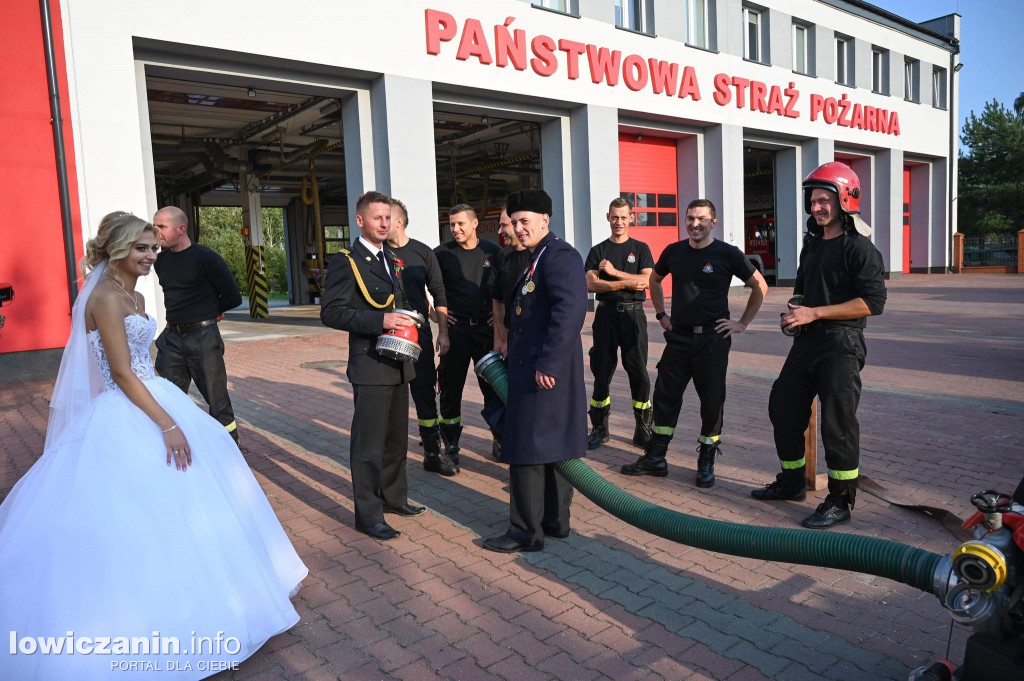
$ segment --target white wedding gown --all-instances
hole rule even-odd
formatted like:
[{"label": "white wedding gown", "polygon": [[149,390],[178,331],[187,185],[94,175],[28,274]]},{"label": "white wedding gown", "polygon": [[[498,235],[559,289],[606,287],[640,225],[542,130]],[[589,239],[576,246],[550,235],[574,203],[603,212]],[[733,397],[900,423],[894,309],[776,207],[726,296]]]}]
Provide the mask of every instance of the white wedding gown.
[{"label": "white wedding gown", "polygon": [[[166,450],[160,429],[114,383],[98,332],[88,333],[89,348],[102,373],[105,388],[82,415],[84,436],[46,451],[0,505],[0,680],[90,681],[96,679],[201,679],[249,656],[273,636],[294,626],[300,618],[289,600],[307,572],[230,434],[173,384],[154,375],[149,350],[156,328],[156,320],[135,314],[124,319],[134,372],[183,431],[192,450],[193,464],[185,473],[166,465]],[[34,646],[24,638],[71,637],[79,645],[82,638],[97,639],[137,638],[177,637],[183,654],[82,654],[78,651],[50,654],[21,652]],[[192,640],[219,634],[232,640],[218,653],[204,642],[202,652],[195,652]]]}]

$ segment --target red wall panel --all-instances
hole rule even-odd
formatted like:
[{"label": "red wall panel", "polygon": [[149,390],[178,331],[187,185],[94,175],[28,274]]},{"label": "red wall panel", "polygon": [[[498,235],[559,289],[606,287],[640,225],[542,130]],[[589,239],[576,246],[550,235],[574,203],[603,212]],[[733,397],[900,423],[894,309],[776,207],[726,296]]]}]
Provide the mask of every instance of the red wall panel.
[{"label": "red wall panel", "polygon": [[[678,189],[677,160],[677,144],[674,138],[645,137],[638,139],[636,134],[619,134],[620,191],[624,193],[652,193],[676,196]],[[679,214],[686,213],[679,207],[677,196],[675,226],[633,226],[630,230],[631,236],[648,244],[656,262],[666,246],[679,240],[680,228]],[[671,295],[671,276],[661,282],[667,298]]]},{"label": "red wall panel", "polygon": [[[70,329],[69,303],[66,281],[60,203],[50,113],[41,17],[38,0],[5,0],[0,6],[0,62],[3,66],[0,106],[0,188],[0,281],[12,283],[16,298],[1,310],[6,317],[6,325],[0,332],[0,353],[63,347]],[[77,258],[82,254],[80,215],[68,103],[68,92],[59,0],[50,0],[61,100]]]}]

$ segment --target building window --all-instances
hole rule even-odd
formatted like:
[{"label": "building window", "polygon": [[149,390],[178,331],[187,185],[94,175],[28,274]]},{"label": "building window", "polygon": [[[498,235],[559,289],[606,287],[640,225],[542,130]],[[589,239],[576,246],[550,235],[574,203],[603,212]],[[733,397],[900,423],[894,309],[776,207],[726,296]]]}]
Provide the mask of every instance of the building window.
[{"label": "building window", "polygon": [[853,84],[850,72],[852,61],[850,51],[851,39],[844,37],[836,37],[835,42],[835,80],[838,84],[847,85]]},{"label": "building window", "polygon": [[708,15],[707,0],[687,0],[687,42],[689,45],[705,49],[709,49],[708,33]]},{"label": "building window", "polygon": [[881,94],[889,94],[888,79],[888,74],[889,56],[888,51],[880,48],[873,48],[872,53],[872,91]]},{"label": "building window", "polygon": [[616,25],[620,27],[640,32],[645,32],[644,19],[644,0],[615,0],[615,15]]},{"label": "building window", "polygon": [[919,61],[906,59],[905,61],[904,76],[904,96],[907,101],[915,102],[919,102]]},{"label": "building window", "polygon": [[570,12],[569,0],[533,0],[532,5],[565,13]]},{"label": "building window", "polygon": [[939,67],[933,67],[932,76],[932,107],[946,109],[946,70]]},{"label": "building window", "polygon": [[806,26],[793,23],[793,59],[794,71],[803,74],[808,74],[808,29]]},{"label": "building window", "polygon": [[743,8],[744,34],[744,57],[750,61],[761,62],[762,58],[761,25],[761,11],[750,8]]}]

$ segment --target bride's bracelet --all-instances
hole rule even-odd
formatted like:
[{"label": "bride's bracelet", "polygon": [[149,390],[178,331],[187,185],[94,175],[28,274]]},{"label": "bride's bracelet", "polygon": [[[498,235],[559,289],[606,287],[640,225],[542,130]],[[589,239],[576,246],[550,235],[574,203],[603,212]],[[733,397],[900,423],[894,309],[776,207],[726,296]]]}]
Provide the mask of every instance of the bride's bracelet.
[{"label": "bride's bracelet", "polygon": [[176,423],[167,429],[160,431],[165,434],[170,432],[176,429],[178,429],[178,426]]}]

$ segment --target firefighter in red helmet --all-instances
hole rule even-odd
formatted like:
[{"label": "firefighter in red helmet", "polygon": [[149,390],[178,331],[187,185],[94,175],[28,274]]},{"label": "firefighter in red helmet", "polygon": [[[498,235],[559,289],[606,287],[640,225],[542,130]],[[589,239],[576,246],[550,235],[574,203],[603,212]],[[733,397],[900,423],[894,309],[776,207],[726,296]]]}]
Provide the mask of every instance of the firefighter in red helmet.
[{"label": "firefighter in red helmet", "polygon": [[791,301],[781,319],[782,330],[795,337],[781,373],[771,389],[769,412],[782,469],[774,482],[752,492],[752,497],[764,501],[805,499],[804,435],[815,396],[820,399],[821,431],[828,469],[828,496],[802,524],[812,529],[827,529],[850,520],[859,476],[859,426],[856,415],[861,391],[860,375],[866,356],[864,333],[867,317],[881,314],[886,300],[883,257],[870,240],[871,229],[859,216],[861,191],[859,178],[847,165],[831,161],[814,170],[803,180],[805,210],[809,215],[793,296],[803,296],[802,305]]}]

